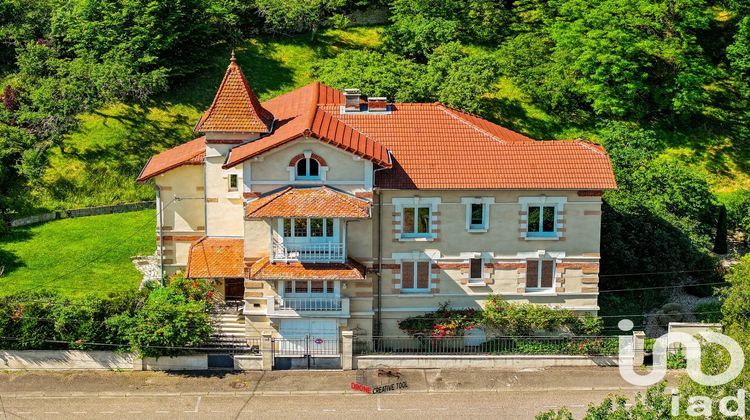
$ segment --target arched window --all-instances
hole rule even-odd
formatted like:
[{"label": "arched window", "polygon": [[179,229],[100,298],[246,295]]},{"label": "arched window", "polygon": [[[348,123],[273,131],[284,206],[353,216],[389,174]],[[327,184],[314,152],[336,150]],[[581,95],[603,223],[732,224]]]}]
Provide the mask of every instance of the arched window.
[{"label": "arched window", "polygon": [[299,160],[296,164],[296,178],[305,180],[306,179],[320,179],[320,164],[316,159],[312,158],[305,158]]}]

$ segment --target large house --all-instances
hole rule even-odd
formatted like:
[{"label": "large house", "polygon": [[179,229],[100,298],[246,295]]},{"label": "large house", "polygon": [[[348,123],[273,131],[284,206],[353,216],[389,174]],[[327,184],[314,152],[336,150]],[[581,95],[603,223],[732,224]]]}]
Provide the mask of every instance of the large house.
[{"label": "large house", "polygon": [[537,141],[470,114],[438,103],[389,103],[386,98],[362,97],[357,89],[338,90],[317,82],[260,103],[233,56],[215,98],[194,129],[202,136],[152,157],[137,180],[154,180],[157,192],[159,250],[165,275],[182,269],[188,277],[213,279],[222,298],[241,301],[248,340],[269,331],[276,337],[338,336],[341,330],[356,330],[360,335],[399,336],[398,320],[435,310],[443,301],[456,308],[479,307],[491,293],[510,301],[551,305],[579,312],[597,313],[600,254],[601,197],[604,190],[616,188],[610,160],[603,147],[583,141]]}]

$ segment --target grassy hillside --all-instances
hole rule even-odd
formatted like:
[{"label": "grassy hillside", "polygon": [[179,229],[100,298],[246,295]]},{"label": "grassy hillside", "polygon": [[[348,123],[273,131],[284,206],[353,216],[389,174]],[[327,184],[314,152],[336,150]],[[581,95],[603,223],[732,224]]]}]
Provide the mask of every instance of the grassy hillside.
[{"label": "grassy hillside", "polygon": [[[40,206],[47,208],[69,208],[153,199],[153,187],[135,184],[135,179],[148,158],[155,153],[194,138],[193,128],[201,113],[209,106],[228,64],[229,48],[216,50],[206,58],[209,62],[205,71],[194,77],[177,83],[167,92],[145,105],[115,104],[80,117],[80,129],[66,137],[63,146],[52,151],[49,165],[33,194]],[[356,27],[345,30],[327,30],[313,40],[307,35],[274,38],[266,37],[250,39],[236,49],[237,59],[258,96],[265,100],[312,82],[312,65],[318,60],[333,56],[344,49],[371,48],[378,44],[382,27]]]},{"label": "grassy hillside", "polygon": [[135,212],[59,220],[33,226],[15,229],[0,244],[0,267],[4,267],[4,273],[0,278],[0,296],[31,290],[54,290],[65,296],[80,296],[94,294],[105,295],[111,291],[124,290],[138,287],[141,276],[130,260],[130,256],[154,254],[155,246],[154,235],[155,211],[150,209]]}]

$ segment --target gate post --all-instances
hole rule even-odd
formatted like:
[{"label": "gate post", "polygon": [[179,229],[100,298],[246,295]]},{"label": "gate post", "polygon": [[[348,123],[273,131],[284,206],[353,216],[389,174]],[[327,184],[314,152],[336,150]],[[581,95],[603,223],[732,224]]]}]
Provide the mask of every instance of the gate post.
[{"label": "gate post", "polygon": [[644,362],[645,352],[645,333],[642,331],[633,331],[633,366],[642,366]]},{"label": "gate post", "polygon": [[265,331],[261,333],[262,337],[261,346],[262,366],[262,370],[266,371],[267,370],[269,371],[273,369],[274,347],[273,349],[274,343],[272,339],[272,333],[269,331]]},{"label": "gate post", "polygon": [[353,370],[353,331],[341,331],[342,341],[342,346],[341,353],[342,363],[341,361],[342,370]]}]

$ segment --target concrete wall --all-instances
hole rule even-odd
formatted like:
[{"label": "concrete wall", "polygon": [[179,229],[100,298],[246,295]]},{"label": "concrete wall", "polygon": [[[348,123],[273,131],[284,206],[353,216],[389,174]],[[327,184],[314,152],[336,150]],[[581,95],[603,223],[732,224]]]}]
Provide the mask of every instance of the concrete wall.
[{"label": "concrete wall", "polygon": [[263,370],[262,360],[262,356],[258,355],[234,355],[234,366],[235,370]]},{"label": "concrete wall", "polygon": [[62,370],[93,369],[110,370],[114,369],[123,370],[133,370],[135,357],[133,353],[121,353],[106,351],[47,350],[19,350],[15,351],[0,351],[0,370]]},{"label": "concrete wall", "polygon": [[189,355],[170,357],[161,357],[157,358],[149,357],[143,358],[142,363],[142,370],[165,370],[169,371],[188,370],[208,370],[208,354],[197,354],[195,355]]},{"label": "concrete wall", "polygon": [[617,356],[566,356],[550,355],[528,356],[501,356],[481,355],[459,356],[455,355],[435,356],[426,355],[422,356],[396,355],[398,356],[376,355],[378,356],[354,356],[353,369],[381,368],[385,366],[392,368],[456,369],[479,368],[500,368],[515,369],[540,368],[562,366],[574,367],[589,366],[617,366]]}]

